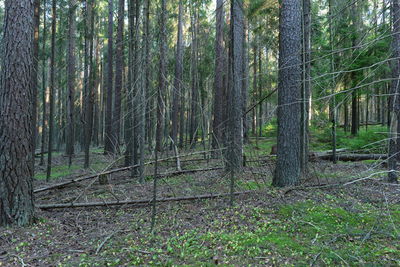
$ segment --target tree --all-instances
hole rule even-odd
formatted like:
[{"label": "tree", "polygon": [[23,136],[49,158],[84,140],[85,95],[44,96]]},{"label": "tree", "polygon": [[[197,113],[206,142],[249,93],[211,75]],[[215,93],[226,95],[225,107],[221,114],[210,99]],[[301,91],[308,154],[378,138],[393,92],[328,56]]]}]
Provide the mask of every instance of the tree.
[{"label": "tree", "polygon": [[0,226],[16,225],[23,226],[30,224],[34,217],[34,203],[32,182],[34,174],[33,141],[33,121],[34,107],[32,101],[34,89],[31,82],[34,64],[33,54],[34,20],[34,13],[33,2],[29,0],[14,0],[5,2],[4,28],[2,42],[0,85]]},{"label": "tree", "polygon": [[280,23],[279,28],[280,32],[279,43],[278,106],[278,127],[277,158],[275,173],[273,180],[273,185],[281,187],[286,186],[295,185],[300,182],[300,111],[301,71],[301,2],[298,0],[287,0],[282,2],[280,10]]},{"label": "tree", "polygon": [[241,169],[242,165],[243,133],[243,118],[242,109],[243,101],[242,97],[243,75],[243,42],[244,35],[243,31],[244,29],[243,25],[244,21],[243,14],[243,2],[240,0],[233,0],[231,3],[231,47],[230,51],[231,73],[231,80],[230,84],[231,86],[229,94],[229,119],[228,123],[229,145],[229,153],[226,154],[228,163],[227,167],[229,171],[237,171]]},{"label": "tree", "polygon": [[[179,115],[181,111],[180,100],[182,92],[183,72],[183,27],[182,23],[183,11],[183,5],[182,0],[179,0],[178,28],[178,35],[176,47],[176,54],[175,73],[173,95],[173,99],[172,122],[172,132],[171,137],[173,141],[174,145],[176,145],[178,140],[177,140],[179,125]],[[182,125],[179,126],[182,127]]]},{"label": "tree", "polygon": [[124,45],[123,41],[124,21],[124,6],[125,0],[119,0],[118,15],[118,23],[116,43],[115,74],[115,95],[114,102],[113,125],[113,129],[114,131],[113,136],[115,143],[116,152],[119,153],[120,147],[121,118],[121,96],[123,80],[123,74],[124,62],[123,55]]},{"label": "tree", "polygon": [[48,147],[48,154],[47,169],[46,180],[48,181],[50,180],[52,165],[52,155],[54,135],[54,102],[55,80],[55,59],[56,37],[56,22],[57,18],[56,7],[56,0],[52,0],[52,13],[51,36],[51,47],[50,70],[50,79],[49,102],[50,108],[49,113],[49,124]]},{"label": "tree", "polygon": [[84,164],[84,168],[89,168],[90,162],[90,147],[92,138],[93,128],[93,115],[94,87],[94,74],[95,74],[93,61],[94,47],[94,4],[94,0],[85,0],[85,37],[84,76],[84,117],[84,151],[85,155]]},{"label": "tree", "polygon": [[37,117],[37,103],[38,81],[38,76],[39,54],[39,38],[40,16],[40,0],[34,0],[34,29],[33,52],[33,57],[34,63],[31,82],[32,80],[33,96],[33,124],[32,122],[33,128],[33,149],[35,152],[36,146],[37,129],[36,125],[38,120]]},{"label": "tree", "polygon": [[223,25],[224,21],[224,9],[223,0],[217,0],[216,9],[216,28],[215,51],[215,59],[214,94],[213,123],[212,147],[215,149],[219,147],[221,142],[222,134],[222,126],[223,122],[222,115],[222,109],[224,86],[224,82],[223,78],[224,74],[225,66],[224,67],[225,56],[223,43],[224,39]]},{"label": "tree", "polygon": [[392,72],[392,76],[393,80],[391,86],[391,104],[390,108],[391,114],[390,124],[389,139],[389,144],[388,165],[389,171],[388,175],[386,179],[388,183],[398,183],[397,165],[399,149],[399,144],[400,138],[398,137],[400,121],[400,101],[399,97],[400,91],[400,23],[400,0],[392,0],[392,20],[393,26],[392,55],[392,60],[391,64]]},{"label": "tree", "polygon": [[47,9],[46,0],[44,0],[43,7],[43,23],[42,46],[42,122],[41,145],[41,149],[40,147],[41,152],[40,159],[40,166],[44,165],[45,146],[46,140],[46,116],[47,112],[46,103],[46,78],[47,80],[46,63],[47,59],[46,52],[47,29],[46,14]]},{"label": "tree", "polygon": [[75,19],[76,11],[76,0],[69,0],[69,13],[68,20],[69,24],[68,29],[68,46],[67,69],[68,67],[67,76],[68,93],[67,102],[67,124],[66,147],[66,154],[69,158],[69,166],[72,162],[72,157],[74,153],[74,137],[75,133],[74,126],[74,114],[75,92],[75,74],[76,70],[75,63],[75,45],[76,23]]},{"label": "tree", "polygon": [[113,0],[109,0],[108,5],[109,16],[108,17],[108,39],[107,62],[107,76],[106,87],[107,92],[106,97],[105,120],[105,149],[104,153],[109,154],[114,153],[115,149],[115,140],[113,139],[112,122],[112,114],[113,92],[113,9],[114,11],[113,4]]},{"label": "tree", "polygon": [[303,0],[303,71],[303,81],[302,92],[301,99],[302,97],[301,114],[301,158],[300,156],[301,162],[302,174],[307,173],[308,169],[308,156],[309,152],[308,148],[309,138],[309,114],[310,106],[311,84],[311,29],[311,0]]}]

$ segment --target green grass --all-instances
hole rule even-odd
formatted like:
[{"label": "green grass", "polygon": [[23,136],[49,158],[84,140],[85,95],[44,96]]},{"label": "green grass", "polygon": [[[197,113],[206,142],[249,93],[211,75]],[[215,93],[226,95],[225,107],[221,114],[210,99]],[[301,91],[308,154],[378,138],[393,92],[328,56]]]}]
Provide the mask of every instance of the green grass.
[{"label": "green grass", "polygon": [[[52,167],[52,170],[50,179],[57,179],[73,175],[76,171],[83,169],[83,165],[73,164],[71,166],[65,165],[57,165]],[[90,168],[94,170],[95,171],[100,171],[107,167],[108,164],[103,162],[95,162],[90,165]],[[37,172],[35,175],[35,179],[42,180],[46,179],[46,171],[41,171],[43,172]]]},{"label": "green grass", "polygon": [[[94,266],[98,264],[106,266],[132,265],[169,266],[214,266],[216,261],[226,266],[271,265],[288,265],[307,266],[313,263],[330,266],[357,265],[400,265],[400,234],[396,228],[400,223],[400,205],[390,206],[390,216],[370,205],[354,205],[350,211],[340,207],[340,200],[331,195],[327,195],[324,204],[311,201],[304,201],[294,204],[284,205],[274,209],[267,207],[238,207],[226,210],[222,216],[217,214],[200,215],[197,219],[203,219],[208,223],[202,227],[196,227],[186,230],[179,226],[179,220],[171,219],[171,215],[165,214],[159,216],[157,229],[163,234],[151,235],[143,229],[140,237],[130,234],[110,243],[101,254],[102,263],[85,254],[81,256],[81,266]],[[178,225],[174,230],[163,231],[173,224]],[[140,227],[143,221],[132,227]]]},{"label": "green grass", "polygon": [[[380,126],[370,126],[367,131],[365,128],[361,128],[359,134],[356,136],[352,136],[348,131],[347,133],[341,128],[337,128],[337,148],[346,148],[352,151],[357,151],[361,150],[370,153],[386,153],[387,144],[385,140],[387,139],[387,128]],[[331,131],[328,127],[323,129],[312,127],[311,130],[312,141],[310,142],[310,146],[312,150],[317,151],[323,150],[327,150],[331,149],[331,144],[332,138]]]}]

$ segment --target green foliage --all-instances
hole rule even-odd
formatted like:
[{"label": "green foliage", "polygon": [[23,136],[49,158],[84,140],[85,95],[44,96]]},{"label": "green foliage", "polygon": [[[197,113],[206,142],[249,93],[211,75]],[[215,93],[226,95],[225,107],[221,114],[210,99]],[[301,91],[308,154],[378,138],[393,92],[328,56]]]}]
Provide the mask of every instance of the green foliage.
[{"label": "green foliage", "polygon": [[[348,131],[347,133],[341,128],[337,128],[337,148],[344,148],[348,149],[352,151],[363,151],[369,153],[386,153],[387,141],[387,128],[380,126],[369,126],[368,129],[362,128],[357,136],[352,136]],[[310,144],[312,150],[328,150],[332,148],[331,145],[332,140],[331,129],[326,127],[323,128],[311,127],[312,142]]]}]

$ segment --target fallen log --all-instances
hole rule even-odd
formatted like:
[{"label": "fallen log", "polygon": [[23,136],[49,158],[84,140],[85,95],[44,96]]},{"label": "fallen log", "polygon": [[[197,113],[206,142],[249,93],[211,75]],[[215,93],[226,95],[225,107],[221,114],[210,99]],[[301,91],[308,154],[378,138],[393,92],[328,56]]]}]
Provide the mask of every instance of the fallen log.
[{"label": "fallen log", "polygon": [[183,174],[191,173],[202,172],[211,171],[215,170],[219,170],[224,169],[221,167],[212,167],[208,168],[200,169],[184,170],[176,171],[172,172],[164,173],[159,174],[159,177],[168,177],[175,176]]},{"label": "fallen log", "polygon": [[[96,178],[101,175],[107,175],[115,173],[129,170],[134,168],[138,168],[140,166],[139,164],[131,166],[125,167],[110,170],[99,173],[78,178],[76,178],[63,182],[34,190],[34,193],[38,193],[53,189],[61,188],[66,186],[72,184],[79,182]],[[187,157],[192,155],[196,155],[200,153],[210,152],[208,151],[202,152],[196,152],[188,154],[182,155],[179,156],[181,157]],[[158,162],[169,161],[167,160],[175,159],[175,156],[171,156],[173,157],[170,157],[158,160]],[[144,165],[150,165],[155,163],[155,161],[152,161],[144,163]]]},{"label": "fallen log", "polygon": [[[383,160],[387,159],[387,154],[337,154],[337,160],[342,161],[354,161],[373,160]],[[322,154],[318,155],[318,153],[314,153],[313,157],[317,159],[328,160],[332,160],[332,154]]]},{"label": "fallen log", "polygon": [[[106,207],[128,205],[139,205],[141,206],[146,205],[150,205],[154,199],[145,199],[143,200],[128,200],[122,201],[100,202],[74,203],[52,204],[45,204],[37,205],[38,208],[44,210],[56,209],[73,208],[79,208],[102,207]],[[198,200],[211,199],[226,197],[232,195],[229,193],[221,193],[219,194],[210,194],[191,196],[178,197],[164,198],[157,199],[156,202],[160,203],[167,202],[190,201]],[[244,191],[232,193],[236,196],[240,195],[252,193],[257,191],[252,190],[248,191]]]}]

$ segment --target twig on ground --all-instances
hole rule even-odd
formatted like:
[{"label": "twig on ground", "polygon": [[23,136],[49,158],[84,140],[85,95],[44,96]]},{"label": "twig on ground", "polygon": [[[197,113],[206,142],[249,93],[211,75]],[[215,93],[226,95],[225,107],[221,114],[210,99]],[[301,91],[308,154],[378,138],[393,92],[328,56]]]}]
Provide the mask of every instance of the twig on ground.
[{"label": "twig on ground", "polygon": [[108,240],[109,240],[116,234],[122,231],[116,231],[114,232],[105,238],[101,244],[100,244],[95,253],[97,255],[101,250]]}]

